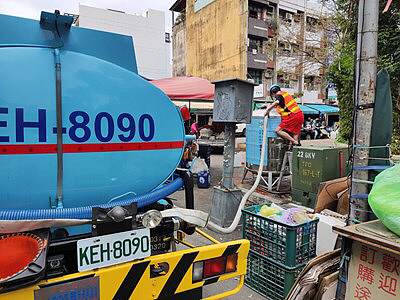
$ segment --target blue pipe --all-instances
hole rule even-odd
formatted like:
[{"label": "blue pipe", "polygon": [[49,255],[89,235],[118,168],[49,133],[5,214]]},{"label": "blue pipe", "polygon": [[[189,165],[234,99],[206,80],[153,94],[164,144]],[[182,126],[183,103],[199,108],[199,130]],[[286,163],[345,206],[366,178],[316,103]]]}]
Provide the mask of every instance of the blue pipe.
[{"label": "blue pipe", "polygon": [[55,209],[31,209],[27,210],[13,209],[0,210],[0,220],[24,220],[47,219],[92,219],[92,207],[110,208],[116,206],[127,206],[134,202],[137,203],[138,208],[149,205],[169,195],[182,188],[184,182],[181,178],[177,178],[172,182],[167,185],[146,194],[110,203],[82,207]]}]

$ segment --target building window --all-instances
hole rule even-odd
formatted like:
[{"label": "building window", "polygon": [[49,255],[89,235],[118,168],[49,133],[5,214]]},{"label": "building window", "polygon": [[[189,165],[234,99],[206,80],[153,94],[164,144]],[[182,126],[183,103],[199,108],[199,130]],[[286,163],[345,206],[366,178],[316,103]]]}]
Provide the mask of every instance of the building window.
[{"label": "building window", "polygon": [[170,33],[167,33],[166,31],[165,36],[165,41],[166,43],[170,43],[171,41],[170,37]]},{"label": "building window", "polygon": [[283,75],[278,75],[277,77],[277,81],[281,88],[291,88],[290,83],[289,74],[281,74]]},{"label": "building window", "polygon": [[248,69],[247,74],[247,79],[252,81],[257,84],[261,84],[262,82],[262,70],[252,69]]},{"label": "building window", "polygon": [[290,43],[286,42],[279,42],[278,45],[280,55],[287,57],[291,57],[292,55],[292,45]]},{"label": "building window", "polygon": [[305,76],[304,79],[304,86],[305,90],[311,91],[315,90],[315,77],[313,76]]},{"label": "building window", "polygon": [[267,7],[266,11],[267,9],[267,14],[273,17],[275,11],[275,7],[271,6],[267,6]]},{"label": "building window", "polygon": [[319,23],[318,19],[307,16],[306,21],[306,30],[310,32],[317,32],[317,27],[319,24]]},{"label": "building window", "polygon": [[281,9],[280,11],[279,9],[279,16],[284,22],[291,23],[293,18],[293,14],[287,11]]},{"label": "building window", "polygon": [[254,37],[249,37],[248,43],[249,43],[248,47],[248,51],[253,51],[254,49],[257,50],[258,53],[263,53],[263,41],[262,39],[252,38]]},{"label": "building window", "polygon": [[252,19],[253,18],[261,20],[267,20],[267,16],[269,15],[268,11],[271,9],[264,7],[263,7],[250,3],[249,6],[249,15]]}]

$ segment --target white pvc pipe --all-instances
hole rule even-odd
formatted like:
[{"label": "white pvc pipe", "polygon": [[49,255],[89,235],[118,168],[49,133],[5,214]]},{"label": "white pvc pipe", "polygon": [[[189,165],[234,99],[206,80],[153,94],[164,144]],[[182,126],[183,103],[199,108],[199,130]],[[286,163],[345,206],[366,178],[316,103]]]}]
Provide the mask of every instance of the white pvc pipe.
[{"label": "white pvc pipe", "polygon": [[208,222],[207,227],[211,230],[222,233],[228,234],[233,232],[236,228],[240,220],[241,212],[244,207],[246,202],[250,196],[256,189],[261,179],[262,174],[264,165],[264,159],[266,144],[268,122],[269,112],[264,117],[263,137],[261,154],[260,163],[256,180],[251,188],[243,197],[240,203],[234,219],[232,223],[229,227],[225,228],[218,225],[212,222]]}]

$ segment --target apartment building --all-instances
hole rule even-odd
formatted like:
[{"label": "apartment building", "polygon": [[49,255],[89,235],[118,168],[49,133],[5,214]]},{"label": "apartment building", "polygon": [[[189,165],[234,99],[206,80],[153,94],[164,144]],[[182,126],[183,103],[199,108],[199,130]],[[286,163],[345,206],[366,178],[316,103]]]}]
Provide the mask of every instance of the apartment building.
[{"label": "apartment building", "polygon": [[212,81],[233,77],[251,80],[259,84],[255,89],[254,94],[255,100],[263,101],[269,98],[268,87],[274,83],[280,84],[283,88],[299,98],[302,103],[320,103],[326,98],[325,91],[324,73],[328,63],[328,52],[326,47],[327,31],[324,21],[329,12],[325,7],[315,1],[297,0],[177,0],[170,9],[173,13],[179,13],[179,17],[173,26],[173,76],[198,76]]},{"label": "apartment building", "polygon": [[92,7],[80,4],[79,7],[79,17],[77,25],[83,27],[127,35],[131,35],[134,41],[134,45],[139,74],[149,79],[158,79],[170,77],[172,73],[171,66],[171,44],[170,33],[165,33],[165,13],[161,11],[151,9],[143,14],[129,14],[122,11]]}]

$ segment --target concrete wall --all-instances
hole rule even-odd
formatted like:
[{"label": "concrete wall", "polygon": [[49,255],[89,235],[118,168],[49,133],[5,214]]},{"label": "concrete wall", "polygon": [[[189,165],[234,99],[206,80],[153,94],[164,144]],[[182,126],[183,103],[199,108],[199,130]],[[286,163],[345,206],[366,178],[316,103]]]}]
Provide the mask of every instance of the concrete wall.
[{"label": "concrete wall", "polygon": [[173,26],[172,30],[173,32],[172,36],[173,56],[173,77],[182,76],[186,76],[186,21],[182,21],[182,22],[178,24]]},{"label": "concrete wall", "polygon": [[194,4],[195,0],[187,0],[186,11],[186,63],[187,67],[186,72],[188,76],[196,76],[213,81],[229,78],[246,78],[246,49],[247,27],[247,0],[216,0],[194,13]]},{"label": "concrete wall", "polygon": [[153,10],[149,10],[144,16],[140,15],[132,15],[121,12],[87,6],[83,5],[79,5],[79,26],[94,29],[133,36],[136,56],[139,74],[151,79],[159,79],[171,76],[171,56],[170,43],[165,43],[165,16],[164,12]]}]

